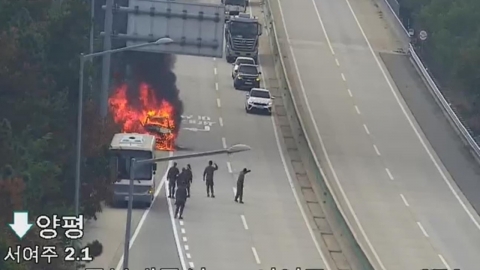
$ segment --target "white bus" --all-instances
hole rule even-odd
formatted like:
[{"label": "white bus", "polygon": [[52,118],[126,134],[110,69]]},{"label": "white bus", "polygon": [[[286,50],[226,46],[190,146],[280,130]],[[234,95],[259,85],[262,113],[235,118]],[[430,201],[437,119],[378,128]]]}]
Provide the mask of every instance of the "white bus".
[{"label": "white bus", "polygon": [[[119,133],[114,135],[110,145],[110,157],[111,179],[113,183],[113,193],[112,204],[116,205],[123,202],[128,202],[129,197],[130,171],[130,166],[132,158],[137,160],[147,159],[151,159],[155,157],[155,149],[156,141],[154,136],[145,134],[129,133]],[[155,175],[157,167],[156,163],[151,164],[137,164],[134,173],[134,183],[133,202],[145,204],[148,208],[153,200],[156,185],[155,182]]]}]

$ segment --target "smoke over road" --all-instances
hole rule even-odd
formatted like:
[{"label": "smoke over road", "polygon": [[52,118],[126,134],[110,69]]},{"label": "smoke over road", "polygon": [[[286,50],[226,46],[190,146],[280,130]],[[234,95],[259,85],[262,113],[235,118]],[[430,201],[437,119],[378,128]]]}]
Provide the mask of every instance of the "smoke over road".
[{"label": "smoke over road", "polygon": [[[174,65],[176,59],[174,55],[131,51],[123,55],[120,63],[114,64],[119,69],[115,74],[115,88],[109,99],[110,110],[114,116],[115,122],[123,126],[123,132],[151,133],[157,137],[157,148],[167,150],[173,149],[175,140],[177,136],[182,122],[183,104],[179,97],[179,91],[176,85],[176,76],[173,71]],[[169,129],[173,132],[168,133]]]}]

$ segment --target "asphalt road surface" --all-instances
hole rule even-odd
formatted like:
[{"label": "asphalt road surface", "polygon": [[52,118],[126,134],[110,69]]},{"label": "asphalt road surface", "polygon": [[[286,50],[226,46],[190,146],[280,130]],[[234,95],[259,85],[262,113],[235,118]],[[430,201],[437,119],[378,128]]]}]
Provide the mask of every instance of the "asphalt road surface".
[{"label": "asphalt road surface", "polygon": [[[198,268],[203,267],[214,270],[229,269],[233,270],[256,269],[269,269],[274,266],[278,269],[312,268],[326,268],[316,248],[293,195],[278,148],[271,116],[247,114],[244,109],[245,91],[234,90],[231,75],[232,66],[223,59],[217,59],[179,56],[176,65],[179,86],[186,109],[184,115],[191,118],[184,122],[178,143],[188,151],[178,151],[176,154],[217,149],[238,143],[248,144],[252,147],[251,151],[237,154],[200,158],[187,161],[179,161],[179,166],[185,166],[187,162],[191,164],[194,174],[192,196],[187,203],[183,221],[175,221],[186,266]],[[219,168],[215,175],[215,198],[207,198],[202,173],[209,159],[218,164]],[[243,205],[233,202],[237,175],[245,167],[251,169],[251,173],[246,176]],[[268,40],[264,36],[261,44],[268,47]],[[264,69],[265,74],[272,74],[273,70]]]},{"label": "asphalt road surface", "polygon": [[277,26],[283,27],[279,35],[285,45],[288,63],[298,96],[302,99],[304,116],[308,119],[308,131],[318,157],[329,181],[336,187],[335,193],[343,200],[342,207],[346,209],[363,246],[377,268],[391,270],[402,269],[444,268],[477,269],[480,262],[480,227],[478,223],[478,216],[459,190],[430,145],[409,110],[371,43],[377,43],[383,37],[372,35],[369,43],[366,35],[376,25],[359,23],[379,16],[365,6],[374,4],[363,0],[295,0],[271,0],[276,13]]},{"label": "asphalt road surface", "polygon": [[[177,142],[181,149],[175,155],[218,149],[238,143],[251,145],[251,151],[229,156],[225,155],[177,161],[180,167],[191,164],[194,176],[191,194],[186,206],[183,220],[173,220],[174,201],[166,198],[165,189],[160,190],[151,209],[144,212],[142,218],[138,213],[135,219],[130,256],[130,269],[144,269],[148,267],[170,267],[219,270],[269,269],[273,267],[280,269],[310,268],[327,269],[321,254],[316,247],[294,196],[282,158],[284,148],[280,150],[271,116],[248,114],[244,111],[245,91],[234,90],[231,75],[232,66],[223,59],[219,59],[185,56],[178,56],[175,70],[178,85],[185,109],[180,134]],[[215,174],[215,198],[207,198],[205,184],[202,180],[202,173],[209,159],[218,164],[219,169]],[[244,204],[234,203],[234,194],[238,172],[245,167],[253,171],[245,177]],[[115,267],[123,254],[123,244],[115,242],[116,252],[111,251],[113,241],[110,237],[106,242],[111,254],[116,254],[109,267]],[[123,238],[124,219],[118,217],[115,222],[120,229],[116,231],[117,242]],[[268,46],[267,36],[262,36],[262,58],[271,57],[266,50]],[[273,77],[274,71],[265,67],[263,71],[266,77]],[[253,12],[263,19],[258,8]],[[159,168],[159,182],[163,173]]]},{"label": "asphalt road surface", "polygon": [[[175,248],[176,244],[173,233],[173,227],[170,219],[168,215],[168,206],[162,186],[162,179],[167,168],[165,164],[159,164],[156,177],[157,191],[158,196],[150,209],[138,208],[133,208],[132,219],[132,228],[131,235],[134,243],[131,245],[130,264],[131,269],[144,269],[147,267],[157,266],[180,267],[180,260]],[[114,208],[105,205],[101,213],[98,213],[98,220],[86,224],[85,231],[85,236],[82,241],[85,243],[95,240],[99,240],[103,245],[103,250],[102,255],[86,266],[109,269],[118,267],[123,258],[126,218],[126,205]],[[157,152],[157,157],[168,155],[168,153],[162,152]],[[162,252],[153,249],[153,247],[162,247]]]}]

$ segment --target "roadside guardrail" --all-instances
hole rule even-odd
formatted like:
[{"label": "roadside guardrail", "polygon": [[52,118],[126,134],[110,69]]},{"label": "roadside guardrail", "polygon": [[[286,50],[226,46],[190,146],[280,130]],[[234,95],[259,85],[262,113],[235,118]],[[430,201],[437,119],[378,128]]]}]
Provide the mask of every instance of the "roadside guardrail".
[{"label": "roadside guardrail", "polygon": [[308,134],[305,129],[305,123],[299,110],[296,99],[291,91],[292,87],[287,75],[287,71],[277,34],[277,30],[274,21],[272,11],[269,0],[261,0],[263,3],[263,12],[265,17],[267,33],[269,37],[271,49],[276,54],[275,61],[275,71],[280,74],[279,78],[282,88],[286,90],[282,95],[285,100],[285,108],[292,113],[289,117],[296,118],[307,142],[309,150],[307,154],[308,167],[315,168],[315,179],[324,193],[324,205],[329,207],[331,215],[335,222],[337,232],[342,236],[343,242],[347,244],[353,252],[356,259],[355,263],[362,270],[371,270],[375,269],[372,265],[362,246],[357,240],[356,234],[345,214],[338,199],[331,186],[322,175],[320,164],[314,153]]},{"label": "roadside guardrail", "polygon": [[[416,66],[422,76],[430,88],[433,95],[437,102],[440,106],[454,128],[461,136],[464,141],[469,146],[472,153],[477,160],[477,162],[480,162],[480,149],[477,142],[472,136],[468,128],[464,125],[460,119],[454,111],[450,104],[443,95],[425,66],[422,62],[411,43],[409,43],[408,53],[411,57],[412,61]],[[399,18],[397,13],[392,7],[391,3],[387,0],[383,0],[387,5],[389,9],[394,16],[408,38],[409,36],[408,30],[404,26]]]}]

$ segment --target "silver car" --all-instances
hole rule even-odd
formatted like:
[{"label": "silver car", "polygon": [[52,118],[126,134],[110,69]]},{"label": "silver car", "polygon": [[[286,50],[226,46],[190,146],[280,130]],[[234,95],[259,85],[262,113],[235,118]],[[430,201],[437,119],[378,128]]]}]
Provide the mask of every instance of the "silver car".
[{"label": "silver car", "polygon": [[253,58],[247,57],[237,57],[235,62],[231,65],[233,65],[232,70],[232,79],[234,79],[238,71],[240,64],[245,64],[256,65],[255,61]]}]

